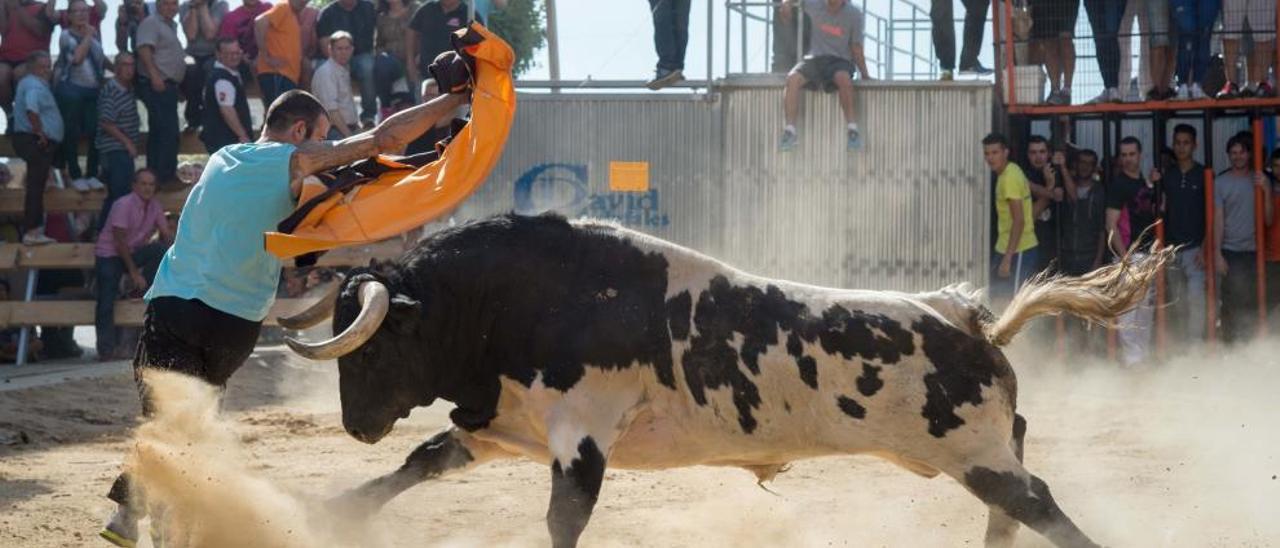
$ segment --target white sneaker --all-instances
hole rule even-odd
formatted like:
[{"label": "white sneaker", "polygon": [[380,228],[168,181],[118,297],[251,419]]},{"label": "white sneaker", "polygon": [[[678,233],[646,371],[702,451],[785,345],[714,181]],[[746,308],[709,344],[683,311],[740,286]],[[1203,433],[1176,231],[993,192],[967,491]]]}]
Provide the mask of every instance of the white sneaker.
[{"label": "white sneaker", "polygon": [[71,188],[75,189],[76,191],[83,192],[88,192],[92,188],[86,179],[81,178],[73,180],[70,184]]},{"label": "white sneaker", "polygon": [[1105,103],[1110,101],[1110,89],[1104,89],[1099,95],[1089,100],[1087,104],[1096,104]]},{"label": "white sneaker", "polygon": [[1189,85],[1188,87],[1185,83],[1177,86],[1173,100],[1184,101],[1192,99],[1191,98]]},{"label": "white sneaker", "polygon": [[43,230],[39,230],[37,231],[28,232],[23,236],[22,241],[23,245],[32,246],[46,245],[57,242],[53,239],[44,234]]},{"label": "white sneaker", "polygon": [[99,180],[95,177],[88,177],[90,178],[83,179],[90,189],[95,190],[100,190],[105,189],[105,185]]},{"label": "white sneaker", "polygon": [[1207,99],[1208,97],[1205,93],[1201,87],[1199,83],[1193,83],[1190,87],[1189,91],[1190,99],[1195,100]]},{"label": "white sneaker", "polygon": [[1138,103],[1143,102],[1143,98],[1136,86],[1130,86],[1129,92],[1123,97],[1123,102],[1128,103]]},{"label": "white sneaker", "polygon": [[1110,102],[1123,102],[1123,96],[1118,88],[1112,87],[1114,88],[1108,88],[1107,91]]}]

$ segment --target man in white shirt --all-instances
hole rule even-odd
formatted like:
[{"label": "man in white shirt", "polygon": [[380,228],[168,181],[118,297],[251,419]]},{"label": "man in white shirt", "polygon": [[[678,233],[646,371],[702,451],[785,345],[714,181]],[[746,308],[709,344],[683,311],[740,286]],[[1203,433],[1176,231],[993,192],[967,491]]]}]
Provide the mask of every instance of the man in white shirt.
[{"label": "man in white shirt", "polygon": [[311,92],[326,110],[331,124],[328,139],[335,140],[347,137],[353,134],[358,126],[358,120],[351,84],[351,78],[348,66],[354,51],[354,40],[351,34],[345,31],[338,31],[329,36],[330,56],[313,74]]}]

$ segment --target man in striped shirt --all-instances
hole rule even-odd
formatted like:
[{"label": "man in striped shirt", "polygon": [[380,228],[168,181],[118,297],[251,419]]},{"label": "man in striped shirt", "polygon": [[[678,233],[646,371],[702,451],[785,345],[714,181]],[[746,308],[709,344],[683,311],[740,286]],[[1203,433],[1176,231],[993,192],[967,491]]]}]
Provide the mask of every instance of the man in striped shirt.
[{"label": "man in striped shirt", "polygon": [[130,193],[140,138],[138,109],[132,86],[135,74],[135,59],[130,53],[119,53],[115,60],[114,78],[101,87],[98,100],[99,122],[95,142],[103,167],[103,180],[108,190],[99,219],[99,228],[105,222],[113,201]]}]

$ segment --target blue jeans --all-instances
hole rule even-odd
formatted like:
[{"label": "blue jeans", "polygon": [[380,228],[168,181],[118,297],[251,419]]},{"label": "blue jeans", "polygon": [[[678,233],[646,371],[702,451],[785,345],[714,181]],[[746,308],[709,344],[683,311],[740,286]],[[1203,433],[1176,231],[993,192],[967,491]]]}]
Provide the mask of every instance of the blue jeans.
[{"label": "blue jeans", "polygon": [[1176,69],[1177,83],[1182,84],[1198,83],[1203,84],[1209,66],[1211,34],[1220,8],[1220,0],[1171,0],[1172,16],[1176,26],[1178,38],[1178,48]]},{"label": "blue jeans", "polygon": [[118,199],[130,193],[135,167],[134,161],[125,150],[112,150],[102,154],[101,180],[106,187],[107,193],[98,221],[99,231],[104,226],[112,204]]},{"label": "blue jeans", "polygon": [[658,56],[657,68],[669,70],[683,70],[689,33],[688,29],[691,0],[649,0],[653,19],[655,49]]},{"label": "blue jeans", "polygon": [[360,121],[372,121],[377,118],[378,108],[377,99],[378,95],[375,79],[375,57],[372,51],[360,54],[354,55],[350,61],[351,73],[359,90],[361,106]]},{"label": "blue jeans", "polygon": [[[95,328],[97,341],[96,345],[99,356],[108,357],[114,352],[118,339],[118,335],[114,320],[114,308],[118,295],[120,282],[125,273],[124,261],[118,257],[96,257],[94,266],[96,281]],[[133,252],[132,257],[135,264],[149,284],[153,281],[161,259],[169,245],[158,242],[142,246]]]},{"label": "blue jeans", "polygon": [[258,81],[261,92],[264,109],[264,117],[266,112],[277,97],[286,92],[297,88],[297,84],[288,78],[282,75],[274,73],[263,73],[258,75]]},{"label": "blue jeans", "polygon": [[179,115],[178,111],[179,93],[177,84],[166,80],[163,92],[157,92],[152,89],[150,81],[141,77],[135,90],[147,109],[149,130],[147,140],[146,166],[153,171],[158,182],[162,184],[176,179],[177,158],[179,145]]},{"label": "blue jeans", "polygon": [[1118,36],[1119,29],[1126,6],[1126,0],[1084,0],[1083,4],[1092,30],[1098,64],[1105,87],[1110,88],[1118,88],[1120,59]]},{"label": "blue jeans", "polygon": [[383,109],[390,109],[392,102],[393,84],[398,80],[405,77],[404,65],[400,59],[386,52],[376,55],[374,62],[374,76],[377,97]]},{"label": "blue jeans", "polygon": [[64,137],[55,157],[55,165],[61,167],[65,165],[72,179],[79,179],[85,176],[93,176],[98,170],[98,155],[95,147],[90,146],[87,154],[86,171],[81,170],[78,158],[80,142],[86,137],[91,145],[96,133],[98,113],[97,104],[98,88],[88,88],[64,81],[57,84],[54,89],[55,99],[64,123]]},{"label": "blue jeans", "polygon": [[1035,274],[1038,257],[1038,249],[1034,247],[1015,254],[1012,256],[1010,276],[1006,278],[999,277],[998,270],[1003,258],[1003,252],[993,252],[991,258],[991,267],[989,296],[993,302],[997,300],[1007,301],[1021,288],[1023,284]]}]

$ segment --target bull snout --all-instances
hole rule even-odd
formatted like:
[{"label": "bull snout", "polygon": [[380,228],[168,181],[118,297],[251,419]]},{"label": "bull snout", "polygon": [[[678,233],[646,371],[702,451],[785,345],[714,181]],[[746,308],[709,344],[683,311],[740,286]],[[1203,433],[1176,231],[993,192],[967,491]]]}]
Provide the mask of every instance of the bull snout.
[{"label": "bull snout", "polygon": [[350,426],[346,427],[347,433],[356,440],[369,444],[373,444],[378,442],[388,434],[392,428],[393,424],[388,424],[386,427],[380,430]]}]

